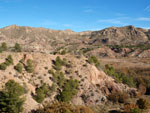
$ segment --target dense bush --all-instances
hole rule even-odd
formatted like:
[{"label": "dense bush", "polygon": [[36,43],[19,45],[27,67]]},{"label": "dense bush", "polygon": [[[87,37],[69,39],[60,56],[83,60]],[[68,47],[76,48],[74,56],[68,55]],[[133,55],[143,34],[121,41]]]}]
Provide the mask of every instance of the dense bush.
[{"label": "dense bush", "polygon": [[79,82],[77,80],[73,80],[71,79],[67,81],[63,88],[63,89],[57,97],[57,98],[59,101],[68,102],[72,99],[73,96],[77,94],[78,90],[77,89],[79,85]]},{"label": "dense bush", "polygon": [[2,43],[0,49],[1,47],[2,51],[7,51],[8,49],[7,44],[4,42]]},{"label": "dense bush", "polygon": [[3,89],[0,93],[0,112],[9,113],[19,113],[23,111],[23,104],[25,100],[23,99],[25,98],[20,98],[20,96],[21,96],[25,93],[25,89],[18,83],[17,83],[14,81],[13,80],[9,80],[5,85],[5,89]]},{"label": "dense bush", "polygon": [[19,45],[21,44],[16,43],[14,47],[14,51],[17,52],[21,52],[22,50],[21,46]]},{"label": "dense bush", "polygon": [[13,60],[11,55],[9,55],[5,60],[5,62],[1,63],[0,66],[0,70],[5,70],[7,67],[8,66],[13,64]]},{"label": "dense bush", "polygon": [[7,66],[5,63],[1,63],[0,66],[0,70],[6,70]]},{"label": "dense bush", "polygon": [[34,71],[34,65],[32,60],[30,59],[28,59],[27,62],[27,64],[25,68],[28,73],[33,73]]},{"label": "dense bush", "polygon": [[14,69],[20,73],[22,73],[23,68],[23,64],[22,63],[18,63],[15,67],[14,65]]},{"label": "dense bush", "polygon": [[36,89],[36,95],[33,95],[33,97],[38,103],[42,103],[49,91],[49,89],[48,85],[44,84],[42,86]]},{"label": "dense bush", "polygon": [[147,99],[141,98],[139,99],[138,99],[136,104],[137,104],[140,109],[145,109],[149,108],[149,104],[150,105]]},{"label": "dense bush", "polygon": [[129,97],[127,94],[128,93],[122,92],[114,92],[116,93],[111,93],[110,96],[109,94],[107,98],[111,101],[115,103],[124,103],[128,101]]},{"label": "dense bush", "polygon": [[53,68],[56,70],[61,70],[62,66],[62,61],[60,57],[58,56],[57,55],[55,62],[54,60],[54,64]]},{"label": "dense bush", "polygon": [[9,56],[5,59],[5,63],[7,66],[12,65],[13,65],[13,59],[11,55],[7,55]]}]

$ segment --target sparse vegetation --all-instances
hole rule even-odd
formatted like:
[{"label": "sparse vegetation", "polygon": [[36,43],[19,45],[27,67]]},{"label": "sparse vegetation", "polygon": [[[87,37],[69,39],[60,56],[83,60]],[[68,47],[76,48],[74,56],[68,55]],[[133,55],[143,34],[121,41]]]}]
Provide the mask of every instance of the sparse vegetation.
[{"label": "sparse vegetation", "polygon": [[135,87],[136,85],[136,84],[133,78],[124,74],[125,73],[117,72],[116,72],[114,68],[107,64],[106,66],[105,64],[105,71],[108,75],[113,77],[117,82],[121,82],[125,84],[126,84],[131,87]]},{"label": "sparse vegetation", "polygon": [[5,89],[3,89],[0,93],[0,112],[11,113],[19,113],[23,111],[23,104],[25,100],[26,99],[19,97],[21,96],[25,93],[25,89],[18,83],[14,82],[16,81],[10,80],[5,84]]}]

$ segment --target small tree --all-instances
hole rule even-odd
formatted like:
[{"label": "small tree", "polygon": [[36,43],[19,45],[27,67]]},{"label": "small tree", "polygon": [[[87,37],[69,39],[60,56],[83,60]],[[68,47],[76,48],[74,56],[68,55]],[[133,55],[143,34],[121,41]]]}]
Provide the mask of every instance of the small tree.
[{"label": "small tree", "polygon": [[8,66],[4,63],[1,63],[0,66],[0,70],[5,70],[7,67]]},{"label": "small tree", "polygon": [[10,55],[5,59],[5,63],[7,66],[12,65],[13,65],[13,59],[11,55]]},{"label": "small tree", "polygon": [[8,49],[7,45],[4,41],[1,45],[2,51],[7,51]]},{"label": "small tree", "polygon": [[21,63],[19,63],[13,68],[20,73],[22,73],[23,68],[23,64]]},{"label": "small tree", "polygon": [[5,89],[3,89],[0,93],[0,112],[9,113],[19,113],[23,111],[23,105],[25,100],[23,99],[25,98],[20,98],[20,96],[21,96],[25,93],[25,89],[18,83],[17,83],[13,80],[9,80],[5,85]]},{"label": "small tree", "polygon": [[14,47],[14,51],[17,52],[21,52],[22,50],[21,46],[19,45],[21,44],[16,43]]},{"label": "small tree", "polygon": [[32,60],[30,59],[28,59],[27,62],[27,66],[25,68],[28,73],[33,73],[34,69],[34,65]]},{"label": "small tree", "polygon": [[79,82],[77,80],[73,80],[72,79],[68,80],[66,84],[65,83],[64,88],[62,92],[59,93],[61,94],[57,96],[57,98],[59,101],[68,102],[71,100],[73,96],[77,94],[77,89],[79,85]]},{"label": "small tree", "polygon": [[33,96],[33,97],[38,103],[42,103],[49,91],[50,91],[48,86],[44,83],[42,86],[36,89],[36,95]]}]

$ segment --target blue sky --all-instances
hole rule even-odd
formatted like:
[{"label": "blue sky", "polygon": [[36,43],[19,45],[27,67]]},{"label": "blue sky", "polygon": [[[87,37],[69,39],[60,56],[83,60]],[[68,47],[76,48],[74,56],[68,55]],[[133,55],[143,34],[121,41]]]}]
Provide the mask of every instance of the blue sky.
[{"label": "blue sky", "polygon": [[71,29],[78,32],[80,31],[93,30],[98,30],[109,27],[114,26],[118,27],[120,26],[133,25],[137,27],[150,28],[150,0],[0,0],[0,28],[10,25],[15,24],[22,26],[43,27],[53,29],[63,30],[67,29]]}]

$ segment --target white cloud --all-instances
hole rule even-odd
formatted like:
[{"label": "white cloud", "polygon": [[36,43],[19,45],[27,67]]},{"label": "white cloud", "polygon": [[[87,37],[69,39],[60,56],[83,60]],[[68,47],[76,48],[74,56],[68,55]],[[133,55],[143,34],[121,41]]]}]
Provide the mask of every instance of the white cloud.
[{"label": "white cloud", "polygon": [[149,5],[143,10],[149,12],[150,10],[150,5]]},{"label": "white cloud", "polygon": [[144,17],[139,17],[141,18],[137,18],[137,20],[142,21],[150,21],[150,18]]},{"label": "white cloud", "polygon": [[121,18],[111,19],[101,19],[96,22],[101,23],[108,23],[113,24],[124,25],[128,25],[128,23],[123,22],[123,19],[127,19],[129,17],[123,17],[125,18]]}]

